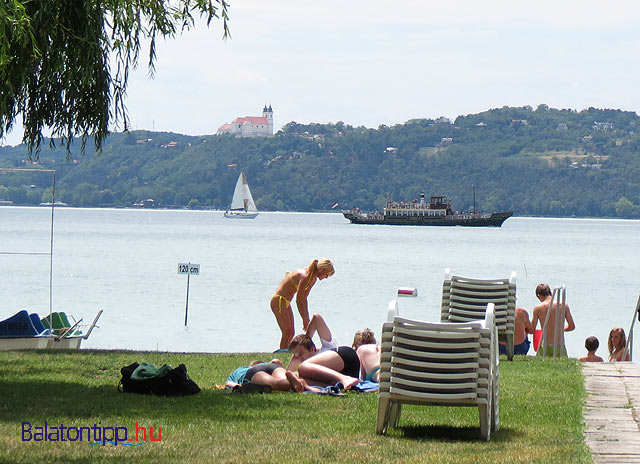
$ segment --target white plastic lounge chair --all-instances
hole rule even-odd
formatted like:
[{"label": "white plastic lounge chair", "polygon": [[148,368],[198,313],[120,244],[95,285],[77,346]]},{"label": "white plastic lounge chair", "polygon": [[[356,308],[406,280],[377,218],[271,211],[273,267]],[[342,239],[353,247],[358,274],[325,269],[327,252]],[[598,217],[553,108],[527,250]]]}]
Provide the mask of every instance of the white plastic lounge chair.
[{"label": "white plastic lounge chair", "polygon": [[461,406],[471,406],[479,408],[481,436],[489,442],[491,431],[499,429],[499,365],[497,332],[494,320],[494,304],[486,305],[484,320],[465,323],[437,322],[425,322],[405,319],[398,316],[397,302],[393,301],[389,305],[389,321],[383,324],[380,378],[376,434],[385,434],[389,425],[397,428],[402,404]]},{"label": "white plastic lounge chair", "polygon": [[456,322],[468,322],[484,319],[486,305],[491,302],[495,304],[495,322],[499,335],[506,338],[507,359],[513,360],[516,298],[516,272],[512,272],[510,278],[498,279],[477,279],[451,275],[451,271],[446,268],[443,288],[441,310],[441,321]]}]

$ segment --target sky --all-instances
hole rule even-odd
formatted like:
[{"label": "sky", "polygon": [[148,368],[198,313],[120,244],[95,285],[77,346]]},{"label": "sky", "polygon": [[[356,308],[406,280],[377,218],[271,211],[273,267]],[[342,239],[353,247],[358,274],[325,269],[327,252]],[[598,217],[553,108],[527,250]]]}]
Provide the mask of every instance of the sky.
[{"label": "sky", "polygon": [[[231,38],[223,41],[221,23],[199,24],[196,29],[158,43],[155,78],[149,79],[145,55],[130,80],[126,102],[132,129],[174,132],[191,135],[209,135],[238,116],[260,116],[264,105],[272,105],[275,131],[288,123],[342,123],[370,127],[399,124],[415,118],[455,117],[506,106],[545,105],[560,109],[612,108],[640,112],[640,2],[629,0],[607,2],[587,0],[540,0],[533,2],[496,1],[351,0],[313,2],[306,0],[229,0]],[[0,144],[19,144],[22,134],[19,126]]]}]

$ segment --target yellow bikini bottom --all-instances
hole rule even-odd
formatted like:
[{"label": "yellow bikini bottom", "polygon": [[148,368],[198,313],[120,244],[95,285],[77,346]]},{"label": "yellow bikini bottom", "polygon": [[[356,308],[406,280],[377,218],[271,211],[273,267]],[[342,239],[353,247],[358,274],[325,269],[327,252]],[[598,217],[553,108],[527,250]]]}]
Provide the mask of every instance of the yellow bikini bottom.
[{"label": "yellow bikini bottom", "polygon": [[[282,307],[287,308],[290,306],[290,301],[288,300],[284,297],[280,295],[276,294],[272,295],[272,299],[274,298],[278,298],[278,311],[281,315],[282,311]],[[284,306],[283,304],[284,301]]]}]

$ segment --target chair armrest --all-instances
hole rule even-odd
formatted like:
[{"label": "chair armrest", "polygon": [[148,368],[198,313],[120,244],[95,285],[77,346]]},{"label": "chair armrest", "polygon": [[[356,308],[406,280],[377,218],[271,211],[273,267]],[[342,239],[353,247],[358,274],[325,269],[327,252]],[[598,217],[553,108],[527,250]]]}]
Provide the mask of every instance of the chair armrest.
[{"label": "chair armrest", "polygon": [[489,328],[493,329],[495,325],[495,307],[494,303],[488,303],[486,309],[484,322],[483,324],[485,328]]},{"label": "chair armrest", "polygon": [[395,317],[399,316],[398,305],[397,300],[391,300],[388,305],[388,313],[387,320],[388,322],[392,322]]}]

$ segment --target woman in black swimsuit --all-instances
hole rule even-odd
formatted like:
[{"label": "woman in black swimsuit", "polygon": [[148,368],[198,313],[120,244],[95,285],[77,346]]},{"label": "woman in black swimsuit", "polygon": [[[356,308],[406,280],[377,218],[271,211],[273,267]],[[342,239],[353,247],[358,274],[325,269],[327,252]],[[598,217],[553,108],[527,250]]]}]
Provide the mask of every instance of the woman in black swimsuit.
[{"label": "woman in black swimsuit", "polygon": [[[319,314],[314,314],[311,320],[306,334],[295,336],[288,349],[294,354],[287,370],[293,371],[297,366],[299,376],[305,379],[311,385],[333,384],[340,382],[347,389],[358,383],[360,372],[360,361],[355,351],[350,346],[338,346],[327,325]],[[311,338],[317,332],[324,347],[318,352]]]}]

